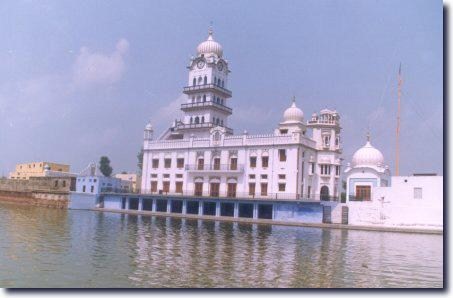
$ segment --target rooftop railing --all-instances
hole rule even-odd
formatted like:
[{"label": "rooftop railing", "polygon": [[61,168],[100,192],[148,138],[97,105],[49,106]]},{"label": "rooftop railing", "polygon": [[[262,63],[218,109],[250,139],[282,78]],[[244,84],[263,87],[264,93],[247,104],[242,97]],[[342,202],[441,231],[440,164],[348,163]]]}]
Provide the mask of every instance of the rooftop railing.
[{"label": "rooftop railing", "polygon": [[185,170],[190,171],[236,171],[240,172],[244,171],[244,165],[242,164],[235,165],[229,164],[206,164],[202,165],[194,164],[188,164],[190,165],[185,165]]},{"label": "rooftop railing", "polygon": [[203,90],[216,90],[222,92],[225,96],[230,97],[232,96],[232,92],[229,90],[215,84],[203,84],[205,85],[188,86],[183,88],[183,93],[188,94],[192,94],[190,93],[197,92]]},{"label": "rooftop railing", "polygon": [[232,113],[232,109],[226,106],[216,102],[210,101],[207,101],[203,102],[187,103],[181,104],[181,108],[184,110],[194,108],[201,107],[212,106],[225,111],[231,114]]}]

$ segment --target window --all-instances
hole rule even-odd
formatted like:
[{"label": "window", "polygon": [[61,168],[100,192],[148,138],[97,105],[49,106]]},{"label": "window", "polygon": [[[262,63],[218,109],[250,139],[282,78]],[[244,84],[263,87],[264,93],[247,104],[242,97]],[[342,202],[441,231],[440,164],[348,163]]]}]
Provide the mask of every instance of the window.
[{"label": "window", "polygon": [[183,191],[183,182],[176,182],[175,187],[176,191],[175,189],[176,193],[181,193],[182,195]]},{"label": "window", "polygon": [[267,185],[268,187],[267,183],[261,183],[261,196],[267,196]]},{"label": "window", "polygon": [[284,192],[286,187],[286,184],[284,183],[279,183],[278,186],[280,192]]},{"label": "window", "polygon": [[320,165],[321,176],[322,175],[330,175],[331,171],[331,166],[329,165]]},{"label": "window", "polygon": [[92,180],[95,182],[97,182],[97,179]]},{"label": "window", "polygon": [[414,189],[414,199],[422,199],[422,188],[416,187]]},{"label": "window", "polygon": [[193,86],[196,86],[196,80],[197,79],[193,78]]},{"label": "window", "polygon": [[176,178],[183,178],[183,174],[176,174]]},{"label": "window", "polygon": [[261,177],[261,179],[267,179],[268,177],[268,175],[266,174],[262,174]]},{"label": "window", "polygon": [[178,158],[177,161],[177,168],[180,169],[184,167],[184,158]]},{"label": "window", "polygon": [[204,76],[204,85],[208,84],[207,83],[207,76]]},{"label": "window", "polygon": [[62,186],[65,187],[66,187],[66,181],[64,179],[62,182]]},{"label": "window", "polygon": [[339,176],[340,174],[340,166],[336,165],[335,168],[336,176]]},{"label": "window", "polygon": [[263,168],[267,168],[268,166],[269,161],[269,157],[267,156],[263,156],[262,159],[262,166]]},{"label": "window", "polygon": [[201,182],[195,182],[195,188],[194,195],[198,196],[202,196],[203,190],[203,183]]},{"label": "window", "polygon": [[94,186],[93,187],[92,185],[90,190],[92,194],[94,191]]},{"label": "window", "polygon": [[285,162],[286,160],[286,150],[284,149],[280,149],[278,150],[279,158],[280,162]]},{"label": "window", "polygon": [[203,95],[203,102],[206,102],[206,95]]},{"label": "window", "polygon": [[249,179],[255,179],[255,174],[250,174],[249,177]]},{"label": "window", "polygon": [[308,186],[307,189],[307,198],[310,198],[311,190],[311,186]]},{"label": "window", "polygon": [[219,193],[220,183],[216,182],[212,182],[214,183],[210,183],[210,196],[217,197],[219,196]]},{"label": "window", "polygon": [[254,183],[249,183],[249,195],[251,196],[255,196],[255,188],[256,184]]},{"label": "window", "polygon": [[330,145],[330,136],[325,136],[324,139],[324,147],[329,147]]},{"label": "window", "polygon": [[216,170],[220,170],[220,158],[214,158],[214,165],[213,169]]},{"label": "window", "polygon": [[151,192],[153,193],[157,192],[157,181],[151,181]]},{"label": "window", "polygon": [[152,167],[154,168],[158,168],[159,166],[159,159],[153,159],[152,162]]},{"label": "window", "polygon": [[86,186],[84,184],[83,187],[82,192],[86,192]]},{"label": "window", "polygon": [[197,164],[197,169],[199,170],[203,170],[204,168],[204,160],[203,158],[199,158]]},{"label": "window", "polygon": [[310,163],[310,169],[311,167],[310,173],[313,174],[315,173],[315,163]]},{"label": "window", "polygon": [[204,123],[205,121],[205,119],[203,115],[201,118],[201,123]]},{"label": "window", "polygon": [[169,191],[170,186],[170,182],[168,181],[164,181],[163,184],[163,191],[164,193],[168,193]]},{"label": "window", "polygon": [[280,129],[280,133],[283,134],[287,134],[288,133],[288,129]]},{"label": "window", "polygon": [[230,170],[237,170],[237,158],[231,158],[230,163]]},{"label": "window", "polygon": [[371,186],[365,186],[361,185],[363,186],[356,186],[356,197],[358,200],[369,201],[370,201],[371,197]]},{"label": "window", "polygon": [[151,178],[157,178],[157,174],[151,174]]},{"label": "window", "polygon": [[170,174],[163,174],[163,178],[170,178]]},{"label": "window", "polygon": [[236,188],[237,184],[235,183],[228,183],[227,186],[227,196],[230,197],[236,197]]},{"label": "window", "polygon": [[256,166],[257,157],[250,157],[250,166],[251,168],[255,168]]},{"label": "window", "polygon": [[286,175],[284,174],[279,174],[278,177],[280,179],[286,179]]},{"label": "window", "polygon": [[54,186],[57,187],[58,187],[58,180],[55,180]]}]

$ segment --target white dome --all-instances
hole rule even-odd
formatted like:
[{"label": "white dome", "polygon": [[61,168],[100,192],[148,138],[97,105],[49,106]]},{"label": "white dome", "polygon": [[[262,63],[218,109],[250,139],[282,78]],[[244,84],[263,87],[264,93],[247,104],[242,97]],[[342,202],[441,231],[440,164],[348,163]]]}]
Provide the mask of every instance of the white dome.
[{"label": "white dome", "polygon": [[197,46],[197,53],[198,55],[205,54],[203,55],[211,54],[215,54],[219,57],[222,57],[223,53],[223,51],[222,47],[218,42],[214,41],[212,34],[213,34],[212,30],[209,30],[209,34],[207,40],[201,43]]},{"label": "white dome", "polygon": [[147,130],[152,131],[153,129],[153,127],[151,123],[149,123],[145,126],[145,130]]},{"label": "white dome", "polygon": [[384,166],[384,157],[382,153],[371,145],[369,139],[366,144],[361,148],[355,152],[352,158],[352,166],[356,167],[359,166],[373,166],[380,167]]},{"label": "white dome", "polygon": [[297,107],[294,100],[293,101],[292,106],[285,110],[283,117],[284,122],[303,122],[303,117],[304,115],[302,110]]}]

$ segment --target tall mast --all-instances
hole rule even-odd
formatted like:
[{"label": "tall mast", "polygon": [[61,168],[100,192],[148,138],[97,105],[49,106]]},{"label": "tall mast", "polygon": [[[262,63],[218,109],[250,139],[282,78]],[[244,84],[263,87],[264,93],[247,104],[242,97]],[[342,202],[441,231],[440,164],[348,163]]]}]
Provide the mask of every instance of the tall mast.
[{"label": "tall mast", "polygon": [[396,160],[395,167],[396,165],[395,174],[397,176],[399,176],[399,148],[400,126],[400,122],[401,102],[401,92],[402,84],[401,67],[401,63],[400,63],[398,75],[398,99],[397,118],[396,139]]}]

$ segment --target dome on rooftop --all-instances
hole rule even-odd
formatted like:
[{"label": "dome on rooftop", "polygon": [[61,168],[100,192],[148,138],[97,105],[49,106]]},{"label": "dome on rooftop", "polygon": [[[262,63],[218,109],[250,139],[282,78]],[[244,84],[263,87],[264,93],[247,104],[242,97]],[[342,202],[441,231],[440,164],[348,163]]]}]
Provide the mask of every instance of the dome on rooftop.
[{"label": "dome on rooftop", "polygon": [[200,43],[197,47],[197,53],[198,55],[202,55],[202,54],[206,56],[210,54],[214,54],[218,56],[218,57],[222,57],[223,53],[223,49],[221,45],[213,39],[213,32],[210,28],[207,40]]}]

